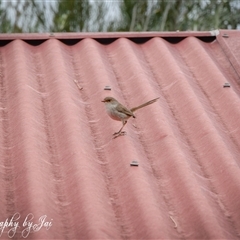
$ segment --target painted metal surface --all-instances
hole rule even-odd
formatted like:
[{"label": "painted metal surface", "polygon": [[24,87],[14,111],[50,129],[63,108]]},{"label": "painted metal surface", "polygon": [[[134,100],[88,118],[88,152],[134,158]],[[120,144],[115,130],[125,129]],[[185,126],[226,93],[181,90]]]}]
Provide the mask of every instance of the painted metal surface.
[{"label": "painted metal surface", "polygon": [[[23,41],[26,35],[1,35],[0,40],[13,39],[8,43],[0,48],[0,191],[0,239],[10,237],[17,239],[25,237],[29,239],[175,239],[179,238],[194,239],[236,239],[240,237],[240,105],[240,31],[214,31],[216,36],[211,41],[204,42],[201,37],[214,36],[212,32],[181,33],[184,38],[176,43],[169,42],[166,35],[172,39],[179,37],[176,33],[152,33],[109,34],[116,40],[109,44],[100,44],[95,38],[109,38],[108,32],[93,36],[77,34],[61,34],[62,38],[71,39],[72,35],[82,40],[72,45],[68,45],[57,38],[47,38],[43,43],[33,46]],[[131,108],[154,98],[161,97],[156,103],[136,111],[136,119],[130,119],[125,127],[126,135],[113,139],[112,135],[122,124],[109,118],[101,101],[107,96],[113,96],[125,105]],[[150,38],[146,42],[139,44],[129,39],[130,35],[136,37]],[[46,34],[27,35],[30,40],[43,39]],[[138,163],[137,167],[130,166],[133,161]],[[223,87],[225,83],[229,83],[231,87]]]}]

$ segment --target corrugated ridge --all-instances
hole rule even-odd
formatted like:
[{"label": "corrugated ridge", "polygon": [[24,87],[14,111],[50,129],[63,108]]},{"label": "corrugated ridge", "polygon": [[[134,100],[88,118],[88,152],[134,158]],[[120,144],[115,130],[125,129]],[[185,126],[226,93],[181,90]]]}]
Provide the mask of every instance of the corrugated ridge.
[{"label": "corrugated ridge", "polygon": [[[239,152],[238,143],[231,136],[229,132],[225,123],[223,122],[218,113],[219,109],[216,108],[216,104],[214,104],[205,92],[205,90],[202,86],[201,81],[198,81],[194,71],[194,66],[188,60],[188,54],[186,50],[181,50],[181,47],[178,46],[175,50],[179,52],[176,56],[179,63],[182,63],[181,68],[184,74],[187,81],[191,87],[194,93],[205,110],[205,112],[211,121],[213,126],[221,137],[224,142],[231,153],[237,164],[239,164],[238,158]],[[216,65],[219,68],[218,71],[224,74],[226,69],[221,69],[216,60],[211,54],[212,49],[215,42],[210,44],[205,44],[204,48],[209,49],[208,54],[210,55],[211,59]],[[187,43],[186,45],[187,40],[181,44],[189,47],[187,48],[191,49],[191,45]],[[217,82],[218,90],[222,90],[223,86]],[[223,55],[220,55],[219,58],[222,59]],[[228,74],[233,73],[229,71]],[[208,77],[211,79],[211,76]]]},{"label": "corrugated ridge", "polygon": [[[30,46],[21,41],[13,41],[12,53],[6,51],[6,56],[12,59],[12,67],[14,71],[10,70],[8,78],[14,82],[9,89],[10,93],[12,115],[11,120],[11,125],[14,138],[14,147],[13,152],[16,166],[20,166],[16,170],[16,187],[17,203],[16,211],[19,211],[21,215],[20,222],[22,226],[22,222],[28,214],[33,214],[36,222],[40,216],[48,214],[48,220],[51,220],[51,216],[53,213],[49,208],[48,204],[51,205],[51,199],[45,193],[47,189],[46,186],[48,183],[48,164],[46,164],[48,156],[45,146],[46,137],[44,129],[43,115],[41,101],[42,93],[37,90],[37,83],[35,75],[35,67]],[[49,235],[47,231],[41,231],[34,234],[32,237],[37,238],[44,232],[43,236]],[[39,146],[39,140],[41,140],[42,145]],[[22,179],[17,179],[19,175]],[[48,188],[50,193],[52,188]],[[17,209],[22,209],[22,212],[21,212]]]},{"label": "corrugated ridge", "polygon": [[[177,121],[176,116],[172,108],[173,103],[164,92],[166,87],[162,88],[161,83],[159,91],[160,91],[162,96],[160,99],[162,116],[158,118],[161,119],[160,127],[159,131],[162,135],[166,134],[163,142],[159,144],[163,145],[158,151],[157,155],[162,158],[162,163],[151,162],[154,174],[159,181],[159,185],[162,186],[162,194],[164,194],[166,199],[169,205],[169,209],[171,210],[172,216],[185,238],[186,237],[191,237],[191,233],[185,229],[184,233],[184,222],[181,215],[179,215],[179,208],[182,208],[176,203],[175,199],[181,199],[183,196],[175,197],[176,193],[168,189],[172,180],[169,180],[173,178],[179,179],[169,188],[179,192],[178,187],[182,181],[181,178],[184,178],[185,174],[184,172],[189,173],[185,176],[187,176],[186,181],[189,181],[193,183],[192,187],[188,186],[192,191],[198,192],[192,195],[198,196],[202,195],[194,176],[195,175],[188,174],[193,171],[188,167],[193,167],[193,165],[188,166],[190,158],[196,158],[194,151],[189,151],[190,144],[188,140],[184,138],[184,133],[181,128]],[[147,148],[150,155],[156,155],[156,148],[155,151],[152,145],[146,144],[145,150]],[[199,199],[196,201],[200,204],[194,204],[195,199],[192,199],[192,205],[201,205],[199,201],[203,203],[206,201],[205,196],[201,200]],[[210,215],[206,218],[213,219],[212,212],[208,207],[205,202],[205,207],[209,209],[207,211]],[[172,156],[172,165],[164,160],[169,157],[168,156]],[[200,183],[204,185],[206,184],[206,180],[202,177],[200,178],[205,180]],[[153,75],[151,78],[157,81],[158,77]],[[202,234],[199,238],[206,237],[202,231]],[[188,164],[183,167],[181,166],[186,162]],[[154,136],[156,129],[155,131],[149,136]],[[199,217],[200,215],[195,212],[195,215]],[[202,223],[199,221],[197,225],[199,226]],[[149,63],[149,67],[151,70],[151,63]],[[148,63],[148,58],[146,55],[146,60]],[[169,146],[173,149],[168,150]],[[143,46],[143,51],[145,50],[145,46]],[[187,192],[186,188],[183,192]],[[212,219],[211,223],[215,223]],[[142,141],[145,142],[145,137]],[[143,122],[148,120],[146,118]],[[175,148],[172,146],[178,146]],[[179,178],[175,175],[179,175]],[[202,230],[205,228],[202,226]],[[174,155],[174,150],[175,152],[175,158]],[[159,65],[160,69],[162,67]],[[154,119],[158,117],[155,116]],[[196,191],[196,186],[198,190]],[[210,234],[206,232],[205,234]],[[191,193],[188,195],[191,196]],[[175,82],[173,85],[177,83]],[[162,166],[166,165],[166,167]],[[175,173],[173,172],[178,171]],[[184,200],[181,201],[185,202]]]},{"label": "corrugated ridge", "polygon": [[[1,203],[4,208],[0,210],[3,220],[17,212],[24,216],[32,211],[36,219],[45,213],[54,222],[50,231],[43,230],[29,235],[32,239],[62,238],[69,239],[101,239],[203,238],[236,238],[240,236],[239,213],[238,199],[240,190],[239,159],[240,147],[238,121],[240,115],[239,102],[238,79],[232,67],[223,65],[229,61],[220,49],[218,42],[204,43],[194,37],[189,37],[177,44],[171,44],[161,38],[157,37],[143,44],[136,44],[125,38],[121,38],[108,45],[103,45],[92,39],[85,39],[70,47],[55,39],[51,39],[36,47],[31,46],[18,39],[0,50],[0,108],[1,114],[0,157],[4,160],[0,166],[1,182],[4,188],[0,190]],[[121,122],[114,121],[107,116],[102,99],[109,95],[115,97],[130,108],[156,97],[160,97],[157,102],[136,112],[136,119],[130,119],[125,127],[126,135],[112,140],[112,133],[121,128]],[[132,160],[139,161],[139,167],[129,167]],[[231,82],[231,88],[223,88],[223,82]],[[112,91],[103,91],[105,85],[112,86]],[[21,231],[15,238],[20,237]]]},{"label": "corrugated ridge", "polygon": [[[82,59],[79,58],[78,66],[84,68],[94,66],[88,75],[82,76],[82,79],[86,79],[86,81],[83,85],[87,92],[87,96],[94,96],[88,99],[94,107],[91,110],[92,118],[97,120],[99,118],[98,122],[94,131],[94,136],[97,137],[98,144],[98,148],[103,149],[106,159],[100,159],[104,165],[109,167],[107,175],[110,179],[111,188],[109,194],[112,199],[112,202],[115,213],[115,215],[123,229],[122,236],[124,238],[133,238],[140,237],[140,235],[135,235],[142,233],[142,237],[161,236],[166,233],[159,234],[163,231],[156,224],[158,221],[158,215],[153,214],[156,204],[150,204],[150,208],[147,210],[144,206],[154,200],[150,197],[145,199],[137,194],[130,194],[137,191],[138,192],[148,188],[142,188],[141,182],[146,185],[145,180],[142,180],[137,173],[128,177],[130,167],[129,165],[131,157],[136,155],[132,155],[133,149],[130,143],[122,145],[120,140],[119,147],[116,143],[118,139],[112,140],[112,131],[105,117],[103,117],[105,110],[103,105],[98,98],[94,98],[96,89],[100,86],[105,87],[104,82],[109,80],[98,77],[104,75],[104,67],[106,63],[103,64],[95,54],[99,51],[103,61],[107,61],[104,49],[100,44],[94,44],[94,41],[90,40],[85,40],[85,44],[88,46],[92,46],[91,51],[89,48],[85,50],[83,41],[81,48],[88,52],[80,52],[78,56],[86,56]],[[89,81],[94,81],[94,77],[99,78],[99,86],[90,87]],[[129,153],[127,158],[124,156],[123,151]],[[106,75],[113,73],[110,70]],[[104,138],[102,142],[100,141],[101,137]],[[103,170],[105,175],[107,170]],[[113,121],[110,122],[115,125]],[[135,206],[142,206],[139,208]],[[106,134],[107,131],[110,134]],[[157,221],[154,221],[155,217]],[[149,194],[144,195],[148,196]]]},{"label": "corrugated ridge", "polygon": [[[61,65],[61,69],[58,69],[60,64],[48,66],[48,64],[45,65],[45,71],[49,73],[49,80],[47,86],[49,89],[56,89],[56,92],[49,101],[52,103],[50,105],[55,115],[53,116],[55,124],[54,129],[57,141],[57,145],[61,150],[62,155],[58,157],[63,170],[65,183],[67,187],[65,191],[67,195],[66,209],[69,210],[68,214],[72,213],[73,218],[70,224],[71,229],[75,229],[75,237],[88,238],[105,237],[115,232],[113,223],[110,222],[112,218],[109,212],[107,201],[103,201],[101,206],[99,199],[106,199],[106,195],[99,167],[93,159],[97,158],[95,149],[92,144],[92,138],[87,140],[86,137],[92,135],[88,126],[88,119],[85,117],[86,113],[85,109],[88,103],[84,101],[76,102],[79,94],[79,90],[74,83],[74,67],[71,61],[71,54],[68,47],[63,44],[53,40],[46,45],[45,52],[49,61],[53,61],[58,55]],[[80,218],[82,219],[80,228],[76,228]],[[79,205],[81,203],[77,213],[75,207]],[[105,216],[104,221],[98,216]],[[109,226],[109,230],[103,228],[107,225]],[[66,73],[73,72],[70,76]],[[68,202],[71,198],[72,205]],[[57,43],[58,48],[54,47]],[[82,111],[78,112],[79,107]],[[81,103],[82,106],[78,106],[79,103]],[[89,156],[92,150],[93,154]],[[67,78],[71,81],[66,81]]]},{"label": "corrugated ridge", "polygon": [[[203,47],[206,47],[207,52],[209,56],[215,64],[217,67],[217,69],[231,85],[231,88],[240,99],[240,77],[237,72],[235,68],[231,62],[230,58],[226,52],[226,51],[218,41],[215,41],[210,44],[204,44]],[[238,49],[235,49],[235,53],[236,51]]]},{"label": "corrugated ridge", "polygon": [[[198,64],[200,68],[204,68],[204,71],[195,73],[195,79],[198,79],[198,84],[204,94],[208,100],[215,114],[217,114],[222,124],[229,133],[230,133],[231,139],[235,145],[239,148],[240,146],[240,142],[238,136],[238,123],[237,119],[239,119],[240,115],[240,110],[239,106],[240,100],[238,96],[235,91],[231,87],[229,91],[229,89],[223,88],[223,84],[226,82],[226,78],[221,74],[218,67],[211,57],[210,53],[210,49],[206,46],[202,49],[203,51],[198,60],[199,64]],[[185,44],[190,45],[190,44],[194,45],[196,41],[192,38],[186,40]],[[194,68],[192,60],[191,64],[186,57],[185,59],[190,69]],[[216,87],[214,88],[209,87],[210,82],[214,82]],[[209,58],[208,64],[204,64],[203,58],[205,61]],[[197,52],[193,51],[191,54],[198,54]],[[231,103],[232,107],[226,107]],[[224,107],[225,111],[221,111],[222,107]],[[205,79],[211,77],[211,79],[207,80]],[[197,50],[196,47],[194,50]],[[208,52],[205,51],[208,50]]]},{"label": "corrugated ridge", "polygon": [[[130,68],[131,67],[132,67],[130,71],[132,70],[134,73],[134,70],[133,70],[136,65],[136,63],[133,59],[131,59],[129,60],[128,61],[134,64],[131,65],[133,66],[129,66],[129,70]],[[127,61],[125,63],[124,61],[122,62],[119,60],[119,66],[123,67],[124,69],[125,69],[125,73],[125,75],[128,69],[127,70],[125,66],[125,68],[124,67],[124,64],[127,64]],[[118,56],[119,58],[118,59],[121,59],[121,54],[122,52],[124,56],[124,52],[122,48],[120,51],[119,49]],[[125,80],[121,79],[119,79],[119,81],[121,80],[121,83],[125,82],[123,81]],[[115,55],[113,51],[113,54],[112,52],[113,56],[117,55],[116,53]],[[125,79],[128,79],[132,76],[129,76]],[[127,90],[127,89],[131,89],[129,88],[123,88]],[[129,52],[128,48],[126,51]],[[124,72],[120,70],[119,72]],[[120,54],[120,58],[119,56]],[[135,72],[137,72],[136,70]],[[123,77],[122,75],[121,77]],[[135,77],[137,77],[136,75]]]},{"label": "corrugated ridge", "polygon": [[[144,73],[142,73],[137,72],[142,68],[140,67],[139,67],[136,60],[134,60],[133,54],[130,54],[130,59],[123,57],[128,55],[125,53],[129,53],[130,49],[128,49],[128,44],[127,40],[122,39],[124,40],[119,40],[114,44],[116,44],[121,41],[119,45],[119,47],[115,47],[111,52],[112,56],[117,56],[118,62],[119,64],[117,65],[119,69],[117,73],[116,74],[118,77],[118,81],[122,83],[121,84],[120,88],[126,93],[126,92],[130,92],[130,90],[135,90],[131,85],[131,78],[132,78],[136,81],[132,81],[135,83],[138,82],[137,87],[136,85],[137,90],[144,89],[145,89],[145,91],[149,93],[149,92],[145,85],[141,87],[141,82],[145,80],[142,80],[140,75]],[[185,188],[185,193],[189,191],[189,186]],[[133,101],[135,100],[135,96],[134,94],[134,98],[129,97],[128,99],[133,99]],[[203,217],[202,215],[202,219],[206,217],[205,214]],[[136,99],[140,98],[136,95]],[[210,227],[208,233],[211,234],[210,231]],[[128,63],[133,63],[129,66]],[[208,228],[208,225],[205,225],[206,228]],[[191,197],[191,194],[187,195]],[[114,66],[114,63],[111,65]],[[127,79],[127,81],[125,80],[123,79]],[[121,74],[122,72],[122,75],[118,75]],[[177,149],[176,152],[178,152]],[[197,193],[196,196],[198,196]],[[181,228],[181,226],[178,227]]]},{"label": "corrugated ridge", "polygon": [[[190,88],[186,86],[183,85],[184,83],[185,85],[185,81],[180,81],[182,75],[180,70],[180,75],[179,77],[176,70],[176,78],[180,80],[179,81],[173,85],[170,85],[171,87],[172,88],[177,85],[178,85],[178,87],[175,91],[178,89],[178,93],[179,91],[179,90],[187,92],[185,93],[186,94],[182,93],[178,95],[176,93],[170,92],[168,96],[175,97],[175,99],[172,99],[171,102],[172,108],[176,117],[178,116],[177,122],[183,126],[181,127],[184,135],[187,137],[189,134],[186,132],[187,126],[182,125],[183,123],[182,115],[183,116],[187,116],[187,113],[183,111],[182,113],[179,112],[181,108],[183,110],[184,108],[188,109],[189,104],[185,106],[188,106],[186,107],[180,105],[183,105],[179,102],[182,102],[179,98],[179,100],[177,100],[177,96],[184,96],[182,97],[188,96],[190,92],[189,93]],[[173,70],[174,68],[174,62],[170,63],[170,58],[167,59],[163,59],[163,62],[168,65],[165,66],[170,69],[171,69],[171,65]],[[157,40],[155,40],[154,50],[156,53],[156,48],[159,49],[161,48],[160,52],[161,51],[163,51],[164,47],[162,46],[163,47],[158,46]],[[191,143],[192,140],[190,140],[189,145],[194,147],[193,151],[196,155],[198,151],[196,147],[198,146],[193,146],[197,143]],[[195,97],[191,96],[193,97],[190,98],[191,94],[188,98],[189,98],[189,100],[186,99],[183,103],[187,102],[191,103],[189,101],[191,98],[191,101],[195,101]],[[157,68],[152,67],[154,73],[155,71],[157,76],[158,75],[160,74],[157,74],[157,71],[160,71],[159,66]],[[202,110],[198,113],[202,113],[201,114],[196,120],[199,120],[204,111]],[[207,175],[206,172],[203,174],[208,178],[210,177],[208,173]],[[206,124],[200,124],[199,127],[200,129],[200,126],[205,127],[206,127]],[[152,53],[151,52],[150,46],[148,49],[148,54]],[[190,115],[192,115],[194,111],[189,109],[188,111],[192,114]],[[156,65],[153,61],[152,59],[151,64]],[[168,73],[166,67],[164,73]],[[198,156],[199,157],[195,156],[200,159],[198,161],[201,159],[199,154],[198,152]],[[214,137],[210,142],[217,136],[215,135],[211,136]],[[223,156],[226,156],[226,151],[224,154],[222,151]],[[155,62],[159,62],[156,59],[155,57]],[[227,157],[229,158],[231,154],[228,153],[229,156]],[[204,168],[205,169],[204,171],[206,171],[206,165]],[[222,149],[223,145],[219,148]],[[167,75],[165,75],[165,78],[167,78]],[[168,82],[169,83],[170,78],[166,83]],[[167,91],[169,91],[169,88],[167,88]],[[188,128],[190,128],[190,125],[188,125]],[[151,57],[155,55],[153,54],[152,54]],[[191,123],[191,127],[193,124],[194,123]],[[203,166],[201,166],[202,170],[203,168]],[[195,140],[199,139],[195,137],[196,138]],[[162,76],[163,77],[164,77],[163,73]],[[157,69],[159,70],[156,71],[156,69]],[[160,83],[161,81],[163,85],[163,83],[161,80]],[[186,121],[185,125],[187,123]],[[170,53],[165,53],[168,54]],[[182,88],[181,85],[183,86]],[[173,104],[174,102],[174,106]]]},{"label": "corrugated ridge", "polygon": [[[203,106],[208,117],[212,124],[212,128],[216,130],[218,134],[215,134],[220,137],[222,142],[228,150],[231,155],[232,159],[232,164],[237,171],[236,164],[239,164],[239,151],[238,144],[234,140],[226,127],[226,125],[219,116],[218,111],[220,110],[215,108],[216,102],[214,103],[206,96],[204,87],[201,85],[202,81],[198,81],[195,75],[195,65],[188,61],[189,56],[189,52],[192,47],[190,43],[188,38],[182,44],[186,46],[187,52],[182,45],[180,46],[178,45],[176,49],[180,55],[175,57],[181,57],[177,59],[178,63],[184,62],[181,66],[183,70],[186,78],[192,89],[198,98],[198,99]],[[230,73],[234,75],[233,68],[227,71],[223,71],[227,69],[221,69],[219,64],[217,63],[218,58],[212,56],[212,49],[220,46],[212,46],[217,42],[209,44],[199,42],[204,48],[211,59],[208,60],[212,61],[219,69],[215,71],[221,72],[227,76],[229,76]],[[223,211],[226,215],[228,221],[229,221],[228,217],[229,213],[224,205],[217,195],[212,195],[214,201],[218,203],[219,206]],[[226,223],[219,218],[221,220],[221,224],[222,228],[226,228]],[[222,60],[223,56],[219,54],[220,48],[218,51],[219,59]],[[220,86],[219,90],[222,90],[222,84],[220,81]],[[208,190],[203,187],[204,191],[208,191]],[[212,67],[213,72],[215,72],[214,67]],[[235,229],[236,233],[240,230]],[[198,45],[195,42],[194,46]],[[233,223],[231,219],[230,223],[231,221],[233,226]],[[205,57],[206,62],[207,57]],[[211,78],[211,75],[208,76]],[[217,51],[216,49],[213,51]]]},{"label": "corrugated ridge", "polygon": [[[240,67],[239,57],[240,55],[238,51],[239,45],[237,42],[238,36],[234,36],[235,34],[234,32],[228,31],[223,31],[217,38],[217,40],[219,44],[224,52],[228,60],[231,64],[235,72],[237,73],[238,77],[238,87],[240,84],[240,76],[239,65]],[[228,37],[225,37],[226,36]]]},{"label": "corrugated ridge", "polygon": [[[1,113],[1,133],[0,137],[1,141],[1,154],[0,158],[2,159],[1,170],[0,169],[1,175],[1,193],[0,197],[1,205],[0,215],[4,218],[11,217],[15,210],[15,205],[14,182],[14,173],[12,156],[11,151],[12,146],[11,141],[12,143],[12,137],[10,134],[9,111],[8,100],[8,90],[6,80],[5,71],[5,67],[4,54],[2,50],[0,52],[0,97],[1,95],[0,101],[1,107],[0,105]],[[1,230],[1,236],[6,236]]]},{"label": "corrugated ridge", "polygon": [[[139,84],[136,84],[133,89],[132,85],[126,88],[126,83],[132,81],[138,82],[138,75],[144,74],[142,70],[139,67],[138,60],[132,53],[130,58],[124,57],[133,51],[131,41],[124,39],[118,39],[113,45],[109,45],[107,48],[108,57],[114,73],[114,77],[112,81],[113,86],[117,85],[117,89],[120,89],[123,97],[135,103],[127,104],[132,107],[144,102],[141,90],[139,95],[135,94],[140,88]],[[172,236],[167,236],[167,228],[172,225],[165,225],[171,221],[168,216],[163,216],[159,217],[159,220],[150,218],[146,215],[143,203],[144,202],[149,205],[152,201],[150,196],[156,195],[152,190],[151,184],[149,181],[145,172],[139,172],[138,181],[133,181],[134,177],[129,178],[128,183],[131,195],[128,197],[133,200],[136,206],[142,206],[135,210],[136,211],[129,209],[125,214],[132,213],[133,216],[128,216],[137,220],[132,220],[137,223],[135,232],[139,234],[134,236],[136,238],[149,238],[158,236],[161,238],[177,237],[174,232]],[[133,120],[131,119],[126,127],[127,134],[129,137],[117,139],[111,144],[118,144],[118,149],[114,148],[118,156],[123,156],[123,160],[119,159],[118,161],[123,161],[127,164],[129,164],[131,160],[138,160],[142,167],[143,162],[147,160],[147,156],[142,149],[143,147],[136,136],[137,130],[133,131],[130,126],[130,125]],[[140,199],[140,194],[135,193],[143,190],[146,183],[149,185],[145,187],[148,189],[148,193],[144,194],[145,199]],[[154,204],[156,207],[158,201],[156,196],[153,196]],[[159,211],[159,215],[161,207],[153,210],[155,213]],[[154,96],[153,93],[149,93],[149,100]],[[134,214],[142,214],[140,219],[138,216],[134,217]],[[141,225],[145,222],[150,224],[145,226]],[[160,229],[159,226],[161,226],[161,233],[156,232]],[[124,157],[124,151],[129,153]],[[149,206],[148,212],[152,214]],[[114,96],[117,95],[114,88]],[[132,96],[128,96],[129,92],[131,92]],[[117,65],[116,57],[119,60]],[[121,99],[120,95],[117,99]],[[141,219],[141,223],[137,222]],[[162,207],[165,208],[164,204]],[[149,198],[145,197],[149,196]]]},{"label": "corrugated ridge", "polygon": [[[38,125],[33,118],[32,112],[35,112],[37,116],[39,114],[31,107],[39,101],[28,86],[29,81],[32,81],[32,72],[30,72],[28,66],[31,65],[29,59],[30,51],[22,41],[15,41],[4,50],[4,56],[5,60],[8,64],[5,70],[6,79],[10,79],[10,81],[6,81],[9,101],[8,103],[9,113],[9,134],[11,137],[10,146],[11,144],[11,157],[6,160],[12,162],[13,178],[13,188],[12,190],[15,197],[11,201],[15,198],[15,208],[10,211],[12,211],[11,215],[19,213],[20,218],[19,223],[22,227],[17,234],[13,236],[18,239],[23,233],[24,228],[23,223],[24,219],[30,214],[28,220],[33,213],[35,222],[41,216],[48,211],[47,206],[42,204],[42,199],[44,195],[43,182],[38,180],[42,179],[41,164],[38,160],[39,153],[37,146],[36,135],[38,135]],[[43,232],[44,233],[36,233],[34,237],[46,237],[47,233]],[[25,230],[25,234],[27,234],[27,230]],[[27,56],[25,59],[25,53]]]},{"label": "corrugated ridge", "polygon": [[[99,115],[94,113],[98,109],[98,105],[102,104],[99,99],[96,98],[96,90],[100,88],[101,85],[102,89],[104,85],[98,84],[100,80],[99,76],[105,76],[104,68],[98,48],[98,43],[90,39],[85,39],[72,48],[71,54],[73,69],[74,67],[74,72],[78,85],[81,86],[80,90],[76,84],[75,88],[80,98],[85,104],[84,108],[83,110],[86,116],[86,120],[88,121],[89,130],[92,137],[91,141],[93,142],[92,150],[94,150],[96,154],[96,158],[94,162],[102,172],[103,179],[105,183],[106,196],[100,196],[103,197],[107,197],[108,204],[112,207],[112,210],[116,221],[111,220],[113,224],[117,224],[118,226],[115,231],[108,229],[104,229],[105,232],[115,232],[115,235],[110,237],[113,238],[120,237],[124,239],[128,237],[129,233],[122,218],[121,206],[120,206],[118,198],[118,194],[113,183],[113,176],[109,167],[109,165],[106,159],[107,159],[103,150],[101,138],[101,124],[99,124]],[[92,69],[89,71],[84,71],[84,69]],[[95,80],[97,84],[91,85]],[[85,72],[90,74],[84,74]],[[94,236],[98,238],[98,235]]]},{"label": "corrugated ridge", "polygon": [[[191,41],[194,41],[195,50],[190,53],[199,55],[198,64],[206,71],[202,72],[198,71],[196,76],[198,80],[198,84],[201,86],[202,90],[207,97],[210,103],[214,110],[215,114],[217,114],[220,119],[223,126],[227,129],[230,134],[230,139],[234,144],[239,146],[237,134],[238,130],[238,120],[240,116],[237,105],[239,105],[239,100],[234,91],[226,91],[227,89],[222,88],[222,83],[224,83],[222,76],[217,73],[220,71],[214,70],[215,66],[210,59],[208,62],[208,57],[204,56],[205,48],[201,49],[204,51],[200,54],[195,53],[201,48],[197,48],[196,47],[195,39],[187,39],[186,41],[191,47]],[[226,148],[226,140],[224,137],[223,139],[219,138],[221,144],[218,148],[218,153],[222,152],[220,157],[219,155],[219,161],[221,158],[225,167],[230,171],[230,175],[223,178],[224,174],[220,177],[218,183],[220,188],[222,192],[226,191],[227,185],[224,186],[224,182],[221,180],[227,181],[231,181],[231,185],[235,185],[236,188],[232,188],[232,193],[229,192],[230,189],[228,189],[229,194],[227,198],[220,200],[221,201],[225,201],[225,212],[228,218],[232,218],[228,215],[232,215],[234,226],[235,224],[236,229],[239,229],[238,222],[239,217],[236,213],[237,209],[228,209],[234,205],[230,203],[237,198],[235,191],[240,185],[240,180],[238,176],[240,175],[236,173],[239,172],[237,164],[239,160],[234,153],[230,152],[228,148]],[[212,88],[208,88],[208,81],[204,81],[204,77],[208,74],[209,76],[211,73],[211,81],[215,81],[216,89]],[[220,106],[225,106],[226,111],[220,111]],[[217,140],[216,136],[222,136],[221,132],[217,133],[217,131],[214,135]],[[233,105],[229,109],[225,103]],[[201,57],[204,57],[205,62],[201,61]],[[212,127],[215,131],[215,122]],[[201,64],[206,62],[208,63],[201,66]],[[216,176],[221,176],[218,174],[213,174]],[[225,160],[229,158],[230,162]],[[189,65],[195,62],[188,63]],[[219,165],[215,166],[216,169]],[[200,78],[203,81],[199,81]],[[232,129],[229,128],[231,125]],[[219,170],[222,168],[220,166]],[[232,198],[234,195],[234,199]]]},{"label": "corrugated ridge", "polygon": [[[115,76],[114,76],[112,85],[118,85],[117,89],[121,89],[121,92],[125,99],[133,103],[128,103],[128,107],[137,106],[145,101],[157,96],[156,94],[148,92],[148,98],[142,96],[144,92],[140,91],[142,77],[140,80],[138,77],[139,75],[143,75],[144,73],[140,67],[137,58],[132,54],[130,59],[123,56],[130,53],[133,51],[131,41],[124,39],[119,39],[112,45],[107,47],[108,56]],[[123,144],[121,140],[117,139],[117,144],[121,144],[119,148],[115,150],[119,152],[118,156],[124,155],[124,152],[135,152],[132,156],[132,160],[134,159],[139,160],[141,165],[146,161],[147,156],[144,152],[143,147],[139,141],[138,137],[135,137],[138,130],[135,122],[135,128],[134,132],[131,126],[134,119],[130,119],[126,127],[127,134],[130,138],[127,142]],[[168,216],[161,216],[164,222],[158,225],[161,226],[166,223],[171,221]],[[151,184],[147,178],[145,174],[139,176],[145,179],[144,181],[148,182],[149,186],[149,190],[151,191]],[[126,88],[126,83],[131,82],[131,81],[138,82],[133,88],[131,84]],[[132,187],[138,189],[143,184],[139,184]],[[138,119],[138,112],[135,113],[137,117],[136,121],[142,117],[139,112],[140,117]],[[127,155],[124,159],[127,159],[131,160],[131,156]],[[153,220],[147,220],[150,224],[154,225]],[[155,195],[154,201],[159,201]],[[118,65],[116,61],[116,56],[119,60]],[[165,230],[167,226],[160,228]],[[136,95],[136,91],[140,93],[139,95]],[[136,196],[132,196],[132,198],[137,198],[137,194]],[[144,229],[142,225],[139,229]],[[137,153],[136,151],[132,149],[138,149]],[[140,212],[145,209],[139,209]],[[144,112],[143,109],[138,111]],[[147,195],[151,196],[152,192]],[[176,237],[175,233],[172,237]],[[117,98],[120,99],[121,95]],[[131,93],[130,97],[129,95],[130,91]],[[151,125],[150,121],[148,125]],[[151,108],[149,105],[148,109]],[[125,104],[126,100],[123,103]],[[154,235],[154,232],[151,233]],[[115,88],[114,92],[116,92]],[[114,96],[117,94],[115,93]],[[144,236],[147,237],[147,235]]]},{"label": "corrugated ridge", "polygon": [[[95,137],[94,144],[95,142],[95,148],[98,153],[99,162],[101,165],[107,188],[110,201],[119,227],[119,231],[121,235],[121,238],[130,238],[132,234],[131,225],[126,223],[126,219],[123,214],[121,199],[118,186],[119,185],[116,180],[116,166],[109,163],[109,158],[104,151],[104,145],[105,143],[101,141],[101,136],[104,137],[105,135],[103,131],[104,127],[102,124],[101,120],[105,120],[102,118],[103,104],[99,101],[103,99],[96,98],[97,90],[104,87],[104,82],[109,81],[100,76],[107,76],[105,62],[106,60],[104,52],[99,46],[102,46],[91,39],[87,39],[79,44],[80,49],[79,56],[77,60],[80,67],[80,72],[84,73],[83,69],[89,68],[92,70],[86,72],[90,74],[81,76],[82,81],[86,80],[83,84],[83,88],[86,89],[82,94],[84,98],[88,99],[91,103],[87,110],[87,114],[91,123],[93,136]],[[95,82],[95,81],[100,84],[93,87],[91,82]],[[84,47],[88,45],[88,48]],[[89,107],[94,106],[96,107]]]},{"label": "corrugated ridge", "polygon": [[[47,74],[44,73],[45,67],[43,61],[42,55],[36,52],[33,57],[34,66],[36,66],[35,69],[37,85],[36,87],[38,91],[42,94],[40,110],[42,111],[44,129],[43,130],[45,134],[45,145],[48,156],[46,160],[49,166],[48,167],[49,179],[53,179],[52,184],[51,194],[54,200],[52,204],[56,215],[62,221],[58,222],[61,223],[61,235],[66,239],[70,239],[74,236],[71,227],[71,221],[69,213],[68,200],[68,196],[65,184],[65,180],[66,178],[61,161],[59,146],[57,141],[58,137],[55,131],[56,127],[55,124],[57,123],[53,117],[54,108],[52,104],[52,99],[56,100],[55,93],[50,89],[48,89],[48,82],[49,80]],[[49,59],[46,53],[45,57],[45,61]],[[55,47],[51,50],[55,51]],[[48,44],[51,45],[50,41]]]}]

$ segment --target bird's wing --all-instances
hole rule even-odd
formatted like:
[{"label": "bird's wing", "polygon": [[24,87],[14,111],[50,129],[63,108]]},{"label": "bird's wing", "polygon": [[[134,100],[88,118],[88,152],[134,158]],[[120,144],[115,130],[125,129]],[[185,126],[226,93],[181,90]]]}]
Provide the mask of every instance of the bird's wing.
[{"label": "bird's wing", "polygon": [[116,110],[129,116],[131,116],[135,117],[133,113],[125,107],[123,105],[119,104],[118,104],[116,108]]}]

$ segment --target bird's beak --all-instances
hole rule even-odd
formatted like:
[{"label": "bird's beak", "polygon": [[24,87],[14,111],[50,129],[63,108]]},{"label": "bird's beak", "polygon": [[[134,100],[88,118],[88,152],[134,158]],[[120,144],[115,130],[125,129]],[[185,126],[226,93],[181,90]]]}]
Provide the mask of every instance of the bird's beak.
[{"label": "bird's beak", "polygon": [[105,102],[103,99],[101,102]]}]

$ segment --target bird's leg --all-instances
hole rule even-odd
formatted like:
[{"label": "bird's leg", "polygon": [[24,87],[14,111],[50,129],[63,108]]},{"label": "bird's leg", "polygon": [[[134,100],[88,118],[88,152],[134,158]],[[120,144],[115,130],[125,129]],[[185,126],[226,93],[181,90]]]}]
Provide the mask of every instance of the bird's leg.
[{"label": "bird's leg", "polygon": [[115,138],[121,135],[124,135],[126,133],[124,131],[122,132],[123,127],[126,125],[127,121],[126,120],[124,121],[123,119],[123,123],[122,121],[123,125],[119,131],[113,134],[114,135],[114,139]]}]

